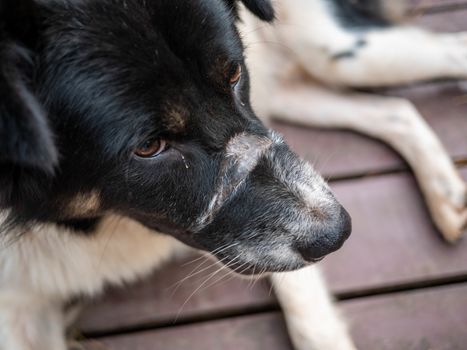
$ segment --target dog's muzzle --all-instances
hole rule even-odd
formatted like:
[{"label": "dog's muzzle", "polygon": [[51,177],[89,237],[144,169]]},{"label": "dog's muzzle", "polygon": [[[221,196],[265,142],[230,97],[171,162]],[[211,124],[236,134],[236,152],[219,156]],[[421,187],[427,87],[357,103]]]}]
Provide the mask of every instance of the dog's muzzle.
[{"label": "dog's muzzle", "polygon": [[219,258],[225,260],[227,256],[243,255],[240,260],[255,266],[259,263],[268,271],[280,271],[302,267],[309,263],[315,262],[340,248],[351,232],[351,220],[349,214],[338,202],[323,179],[315,172],[311,166],[294,154],[276,133],[272,132],[268,137],[246,134],[239,134],[228,143],[224,159],[221,163],[218,183],[213,197],[206,211],[197,222],[196,239],[207,251],[214,251],[222,246],[234,245],[236,249],[225,249]]}]

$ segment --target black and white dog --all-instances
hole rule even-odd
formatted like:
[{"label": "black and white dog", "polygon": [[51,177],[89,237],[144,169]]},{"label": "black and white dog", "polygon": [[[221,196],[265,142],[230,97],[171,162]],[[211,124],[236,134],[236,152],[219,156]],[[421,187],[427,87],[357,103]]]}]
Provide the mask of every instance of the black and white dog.
[{"label": "black and white dog", "polygon": [[[0,5],[0,203],[1,207],[0,296],[0,350],[62,350],[66,348],[64,304],[76,295],[96,295],[105,285],[130,281],[149,272],[186,245],[210,252],[231,269],[247,275],[261,270],[276,273],[303,268],[339,248],[350,233],[350,218],[334,197],[322,178],[292,152],[277,134],[265,128],[255,115],[249,103],[249,75],[244,63],[243,48],[235,25],[237,2],[232,0],[37,0],[3,0]],[[289,314],[292,336],[307,341],[306,349],[323,342],[331,349],[353,349],[343,327],[329,310],[317,310],[315,316],[325,325],[327,311],[335,327],[326,335],[316,331],[317,344],[311,335],[294,332],[294,315]],[[283,280],[281,298],[300,301],[324,290],[307,284],[293,273]],[[242,0],[243,4],[261,20],[271,21],[275,15],[268,0]],[[311,289],[309,294],[301,293],[294,284]],[[319,307],[329,308],[327,301]]]}]

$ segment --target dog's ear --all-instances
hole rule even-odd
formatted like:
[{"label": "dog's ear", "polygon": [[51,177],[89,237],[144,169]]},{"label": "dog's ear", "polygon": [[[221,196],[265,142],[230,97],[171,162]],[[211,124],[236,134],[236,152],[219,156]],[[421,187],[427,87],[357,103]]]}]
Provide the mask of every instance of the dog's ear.
[{"label": "dog's ear", "polygon": [[270,0],[225,0],[231,9],[236,12],[236,8],[239,1],[243,3],[247,9],[260,19],[264,21],[270,22],[274,20],[275,16],[274,9],[272,4]]},{"label": "dog's ear", "polygon": [[57,153],[53,140],[52,134],[47,122],[45,114],[33,93],[31,87],[31,82],[34,69],[34,52],[35,38],[37,34],[33,17],[34,11],[33,2],[29,0],[1,0],[0,5],[0,164],[3,170],[11,168],[32,168],[51,174],[57,162]]},{"label": "dog's ear", "polygon": [[30,47],[35,45],[35,40],[37,36],[37,27],[36,18],[37,7],[34,0],[0,0],[0,40],[2,40],[6,37],[17,40]]}]

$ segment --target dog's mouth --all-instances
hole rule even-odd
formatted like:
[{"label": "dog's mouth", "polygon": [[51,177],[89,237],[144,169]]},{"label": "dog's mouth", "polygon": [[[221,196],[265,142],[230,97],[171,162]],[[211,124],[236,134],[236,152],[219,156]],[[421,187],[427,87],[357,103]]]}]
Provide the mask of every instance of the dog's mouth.
[{"label": "dog's mouth", "polygon": [[294,271],[319,262],[323,260],[325,256],[306,260],[299,254],[292,250],[286,253],[277,254],[281,258],[275,258],[274,251],[282,251],[286,248],[271,247],[265,255],[258,252],[252,252],[251,247],[237,250],[241,244],[230,244],[238,248],[234,251],[223,251],[219,249],[208,248],[204,246],[195,239],[196,235],[189,230],[176,225],[168,221],[161,220],[156,223],[152,224],[150,228],[158,232],[165,234],[169,234],[186,245],[196,249],[208,252],[223,265],[230,270],[239,275],[254,277],[263,275],[269,273]]},{"label": "dog's mouth", "polygon": [[162,234],[170,235],[181,242],[193,248],[200,250],[207,250],[193,238],[194,234],[190,230],[177,225],[167,220],[158,220],[158,223],[152,223],[148,225],[150,229]]},{"label": "dog's mouth", "polygon": [[286,261],[282,260],[282,261],[272,259],[257,257],[259,258],[248,260],[241,260],[238,255],[231,257],[226,255],[224,256],[213,254],[221,264],[230,270],[239,275],[254,277],[255,276],[261,276],[268,273],[285,272],[294,271],[314,264],[322,261],[324,257],[307,261],[298,257],[291,252]]}]

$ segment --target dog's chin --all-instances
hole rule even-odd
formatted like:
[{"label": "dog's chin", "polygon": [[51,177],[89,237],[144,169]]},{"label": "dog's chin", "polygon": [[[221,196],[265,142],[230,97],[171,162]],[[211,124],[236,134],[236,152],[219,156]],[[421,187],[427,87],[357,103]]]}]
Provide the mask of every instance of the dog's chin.
[{"label": "dog's chin", "polygon": [[[223,263],[223,265],[230,269],[235,273],[241,276],[254,278],[267,275],[271,273],[288,272],[298,270],[322,260],[322,259],[315,261],[311,262],[307,262],[301,259],[295,259],[293,258],[289,261],[276,261],[278,262],[271,261],[265,262],[264,259],[259,259],[256,261],[251,261],[245,262],[239,261],[232,263]],[[217,259],[221,262],[226,260],[225,258],[221,259],[218,256]]]}]

